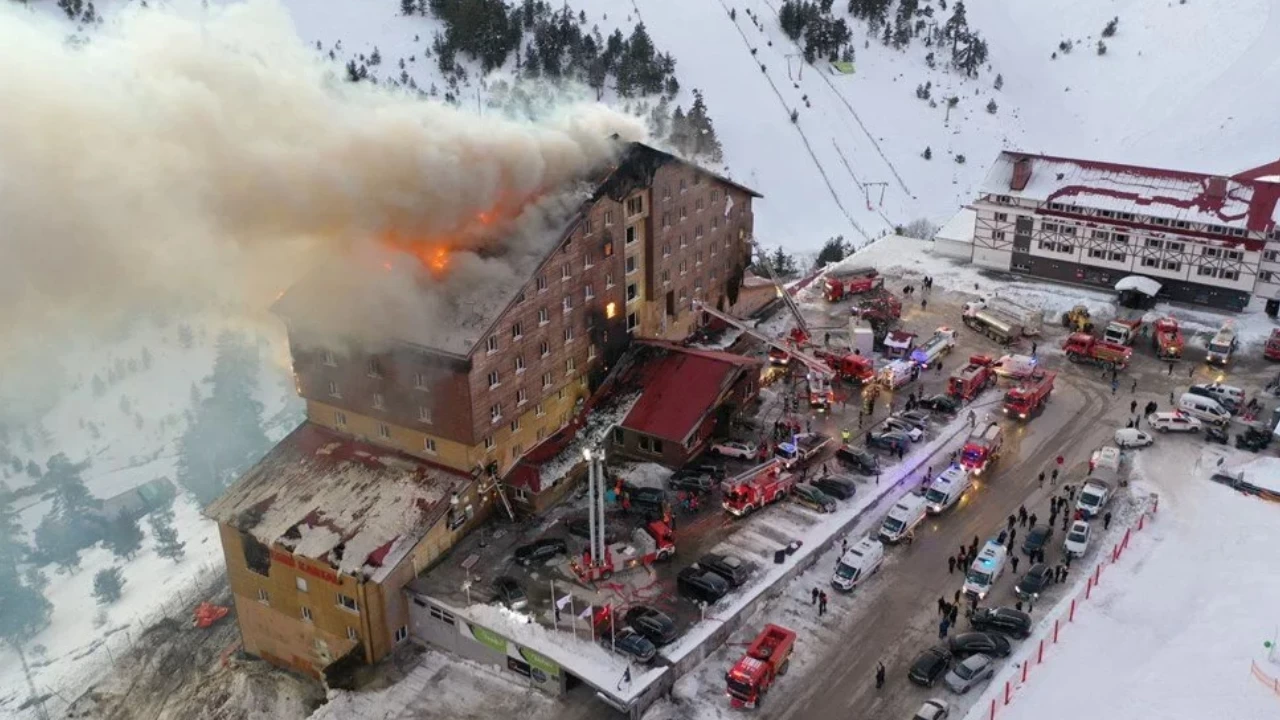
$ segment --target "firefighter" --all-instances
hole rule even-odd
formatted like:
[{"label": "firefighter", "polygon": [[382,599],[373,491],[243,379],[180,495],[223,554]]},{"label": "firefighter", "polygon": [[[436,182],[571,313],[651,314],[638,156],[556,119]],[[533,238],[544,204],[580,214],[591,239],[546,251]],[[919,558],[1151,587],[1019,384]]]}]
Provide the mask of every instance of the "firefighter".
[{"label": "firefighter", "polygon": [[843,444],[849,444],[851,440],[852,434],[850,430],[846,428],[841,430],[841,439]]}]

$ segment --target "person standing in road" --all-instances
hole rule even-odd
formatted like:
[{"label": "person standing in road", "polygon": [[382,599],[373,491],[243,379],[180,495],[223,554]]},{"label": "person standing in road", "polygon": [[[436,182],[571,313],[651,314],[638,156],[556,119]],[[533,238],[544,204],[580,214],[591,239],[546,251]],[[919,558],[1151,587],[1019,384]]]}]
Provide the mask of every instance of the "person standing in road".
[{"label": "person standing in road", "polygon": [[956,565],[956,560],[955,556],[948,556],[948,573],[953,575]]},{"label": "person standing in road", "polygon": [[1009,540],[1010,546],[1014,543],[1016,539],[1017,529],[1013,527],[1010,531]]},{"label": "person standing in road", "polygon": [[1112,519],[1112,513],[1109,511],[1104,514],[1103,520],[1104,522],[1104,530],[1109,529],[1109,525]]},{"label": "person standing in road", "polygon": [[1028,523],[1029,527],[1035,527],[1037,519],[1037,514],[1032,513],[1029,518]]},{"label": "person standing in road", "polygon": [[959,605],[961,598],[961,590],[956,590],[954,594],[953,601],[954,599],[954,605]]},{"label": "person standing in road", "polygon": [[1019,559],[1016,555],[1013,555],[1010,559],[1012,570],[1016,575]]},{"label": "person standing in road", "polygon": [[1195,365],[1193,364],[1189,367],[1188,378],[1193,378],[1194,376],[1195,369]]},{"label": "person standing in road", "polygon": [[877,691],[883,687],[885,681],[886,671],[885,667],[882,662],[878,662],[875,678]]},{"label": "person standing in road", "polygon": [[978,536],[976,534],[972,540],[969,552],[969,557],[976,557],[979,544],[980,541]]},{"label": "person standing in road", "polygon": [[1118,388],[1118,380],[1113,378],[1111,385],[1111,393],[1114,397],[1116,395]]},{"label": "person standing in road", "polygon": [[939,624],[939,639],[946,639],[948,631],[950,627],[950,623],[949,618],[944,618]]},{"label": "person standing in road", "polygon": [[1040,471],[1038,480],[1039,482],[1039,487],[1043,488],[1043,484],[1045,480],[1046,472]]},{"label": "person standing in road", "polygon": [[1034,357],[1038,354],[1037,353],[1038,346],[1037,342],[1033,341],[1031,351],[1031,356]]},{"label": "person standing in road", "polygon": [[1058,478],[1059,472],[1057,468],[1053,468],[1051,475],[1051,487],[1056,487],[1056,482]]},{"label": "person standing in road", "polygon": [[828,598],[824,590],[823,592],[820,592],[819,599],[819,617],[824,616],[826,612],[828,603]]},{"label": "person standing in road", "polygon": [[1134,414],[1136,411],[1137,403],[1136,399],[1131,401],[1130,408],[1130,414]]},{"label": "person standing in road", "polygon": [[1174,368],[1174,362],[1170,361],[1168,364],[1168,376],[1172,376]]},{"label": "person standing in road", "polygon": [[1028,513],[1024,505],[1019,507],[1018,516],[1018,523],[1020,527],[1025,527],[1028,519]]},{"label": "person standing in road", "polygon": [[952,627],[956,626],[957,621],[958,617],[959,608],[958,604],[951,604],[948,618]]},{"label": "person standing in road", "polygon": [[1131,389],[1131,394],[1135,394],[1137,388],[1138,382],[1136,378],[1132,380]]},{"label": "person standing in road", "polygon": [[1007,517],[1007,530],[1012,531],[1016,524],[1017,520],[1016,516],[1012,514]]},{"label": "person standing in road", "polygon": [[811,605],[816,605],[819,598],[820,590],[816,587],[812,589],[811,596]]}]

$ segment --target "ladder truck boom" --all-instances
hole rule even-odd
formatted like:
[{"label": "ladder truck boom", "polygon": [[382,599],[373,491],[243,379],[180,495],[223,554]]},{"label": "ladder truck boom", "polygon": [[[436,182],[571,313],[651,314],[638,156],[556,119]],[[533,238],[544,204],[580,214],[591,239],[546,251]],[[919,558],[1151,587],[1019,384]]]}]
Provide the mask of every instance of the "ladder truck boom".
[{"label": "ladder truck boom", "polygon": [[734,327],[774,348],[786,353],[804,363],[813,373],[829,381],[835,376],[835,371],[824,362],[810,355],[776,340],[769,338],[741,320],[732,316],[721,312],[696,299],[692,302],[693,310],[704,312]]},{"label": "ladder truck boom", "polygon": [[768,277],[775,287],[788,309],[796,320],[797,326],[807,340],[811,335],[810,329],[794,299],[775,275],[768,258],[763,249],[753,239],[750,244],[761,254],[762,260],[759,264],[764,268]]}]

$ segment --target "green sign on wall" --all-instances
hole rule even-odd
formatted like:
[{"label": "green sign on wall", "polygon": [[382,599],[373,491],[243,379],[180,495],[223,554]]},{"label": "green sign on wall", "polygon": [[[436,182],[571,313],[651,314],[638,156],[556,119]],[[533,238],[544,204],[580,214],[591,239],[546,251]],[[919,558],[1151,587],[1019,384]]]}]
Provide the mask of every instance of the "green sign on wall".
[{"label": "green sign on wall", "polygon": [[541,670],[550,678],[558,678],[560,671],[560,667],[553,661],[528,648],[520,648],[519,652],[524,660],[533,668]]},{"label": "green sign on wall", "polygon": [[505,655],[508,653],[508,644],[507,639],[497,634],[482,627],[468,623],[469,628],[473,637],[481,643]]}]

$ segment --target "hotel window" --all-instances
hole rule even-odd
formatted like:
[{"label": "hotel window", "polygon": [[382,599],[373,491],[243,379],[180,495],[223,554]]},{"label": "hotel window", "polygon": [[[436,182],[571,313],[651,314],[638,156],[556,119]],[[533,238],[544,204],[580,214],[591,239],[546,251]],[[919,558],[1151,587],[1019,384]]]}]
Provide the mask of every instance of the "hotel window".
[{"label": "hotel window", "polygon": [[1274,276],[1272,271],[1260,271],[1258,274],[1258,278],[1260,282],[1270,283],[1274,282]]},{"label": "hotel window", "polygon": [[352,627],[347,627],[346,632],[347,636],[349,640],[357,642],[359,641],[359,637],[358,633],[356,629]]},{"label": "hotel window", "polygon": [[345,609],[355,612],[359,611],[358,605],[355,599],[341,593],[336,593],[336,604]]},{"label": "hotel window", "polygon": [[384,423],[378,423],[378,432],[379,436],[383,439],[389,439],[391,435],[390,427]]},{"label": "hotel window", "polygon": [[489,388],[493,388],[497,387],[500,383],[500,376],[499,371],[493,370],[488,373],[488,378]]},{"label": "hotel window", "polygon": [[625,273],[629,275],[633,273],[637,270],[637,264],[635,256],[628,256],[625,261]]},{"label": "hotel window", "polygon": [[1101,240],[1106,241],[1109,236],[1109,232],[1105,231],[1093,230],[1090,235],[1092,239]]},{"label": "hotel window", "polygon": [[638,318],[636,313],[629,313],[627,317],[627,328],[628,332],[633,331],[638,325]]},{"label": "hotel window", "polygon": [[576,361],[572,356],[566,359],[565,368],[567,374],[572,374],[576,369]]},{"label": "hotel window", "polygon": [[681,205],[678,210],[679,214],[679,219],[682,221],[687,218],[687,206]]},{"label": "hotel window", "polygon": [[626,205],[628,216],[634,216],[643,212],[643,198],[640,196],[636,196],[628,199]]},{"label": "hotel window", "polygon": [[544,307],[538,310],[538,322],[540,326],[549,323],[549,311]]},{"label": "hotel window", "polygon": [[418,408],[418,417],[419,421],[430,424],[432,421],[432,415],[430,407],[420,405]]},{"label": "hotel window", "polygon": [[514,361],[515,373],[521,373],[525,371],[526,367],[525,361],[523,355],[517,355]]},{"label": "hotel window", "polygon": [[592,222],[589,217],[584,219],[582,224],[583,226],[583,232],[584,236],[590,236],[593,231]]},{"label": "hotel window", "polygon": [[562,281],[568,281],[571,277],[571,273],[569,264],[565,262],[562,266],[561,276]]},{"label": "hotel window", "polygon": [[340,398],[341,395],[338,383],[334,381],[329,381],[328,386],[329,396]]},{"label": "hotel window", "polygon": [[1280,250],[1269,250],[1263,253],[1264,259],[1271,262],[1280,262]]},{"label": "hotel window", "polygon": [[379,359],[375,357],[371,357],[368,361],[367,366],[367,373],[370,377],[377,378],[382,377],[382,368]]},{"label": "hotel window", "polygon": [[604,226],[608,227],[613,225],[613,220],[612,211],[604,211]]},{"label": "hotel window", "polygon": [[695,173],[693,183],[695,185],[701,185],[704,179],[702,175]]},{"label": "hotel window", "polygon": [[527,403],[527,391],[522,388],[517,391],[517,406]]},{"label": "hotel window", "polygon": [[567,295],[562,298],[562,312],[567,313],[571,312],[573,306],[572,301],[572,297],[569,295]]},{"label": "hotel window", "polygon": [[588,348],[588,353],[587,357],[589,361],[596,359],[597,353],[595,345],[590,345]]},{"label": "hotel window", "polygon": [[665,285],[670,283],[670,275],[669,270],[664,269],[661,273],[661,282]]},{"label": "hotel window", "polygon": [[1219,277],[1224,280],[1233,281],[1238,280],[1239,276],[1239,272],[1232,270],[1227,270],[1223,269],[1220,273]]},{"label": "hotel window", "polygon": [[605,279],[606,285],[606,289],[614,287],[615,283],[614,277],[612,273],[607,273]]},{"label": "hotel window", "polygon": [[1228,250],[1223,253],[1227,259],[1234,260],[1240,260],[1242,257],[1242,253],[1239,251],[1232,250]]},{"label": "hotel window", "polygon": [[486,345],[487,353],[491,354],[497,352],[499,348],[497,336],[491,336],[487,338]]},{"label": "hotel window", "polygon": [[1057,223],[1049,222],[1044,222],[1042,225],[1042,230],[1046,232],[1055,232],[1059,229]]},{"label": "hotel window", "polygon": [[490,412],[491,423],[496,423],[502,419],[502,410],[500,402],[499,404],[491,405]]},{"label": "hotel window", "polygon": [[704,235],[703,224],[698,224],[695,228],[695,239],[701,239]]},{"label": "hotel window", "polygon": [[302,619],[306,622],[313,622],[312,612],[309,607],[304,606],[300,606],[301,614]]},{"label": "hotel window", "polygon": [[700,212],[704,210],[704,201],[702,198],[698,198],[695,202],[695,211]]},{"label": "hotel window", "polygon": [[336,367],[337,365],[336,357],[332,351],[326,349],[323,352],[323,364],[332,367]]},{"label": "hotel window", "polygon": [[662,214],[662,226],[664,229],[671,227],[671,220],[669,211]]},{"label": "hotel window", "polygon": [[719,200],[719,194],[720,194],[718,189],[713,189],[710,195],[710,199],[713,203]]},{"label": "hotel window", "polygon": [[1170,271],[1179,271],[1182,263],[1170,261],[1165,261],[1163,264],[1162,269]]},{"label": "hotel window", "polygon": [[548,372],[549,373],[544,373],[542,380],[542,385],[545,390],[551,387],[553,382],[552,378],[552,374]]},{"label": "hotel window", "polygon": [[638,238],[638,229],[634,226],[628,226],[625,230],[625,245],[632,245]]},{"label": "hotel window", "polygon": [[626,292],[626,298],[627,302],[635,301],[638,297],[638,287],[636,283],[631,283],[627,285]]},{"label": "hotel window", "polygon": [[1088,252],[1088,257],[1098,259],[1105,259],[1107,254],[1105,251],[1097,249],[1090,249]]},{"label": "hotel window", "polygon": [[679,235],[679,247],[683,249],[683,248],[687,247],[687,236],[683,233]]},{"label": "hotel window", "polygon": [[297,590],[304,593],[308,592],[308,584],[306,579],[295,575],[295,585]]},{"label": "hotel window", "polygon": [[269,596],[267,590],[259,588],[258,591],[258,601],[265,605],[269,605]]},{"label": "hotel window", "polygon": [[483,440],[483,446],[487,451],[494,449],[495,443],[492,436],[486,436]]},{"label": "hotel window", "polygon": [[613,243],[610,241],[606,241],[603,246],[603,255],[606,257],[612,257],[613,253]]},{"label": "hotel window", "polygon": [[1007,221],[1008,217],[1007,213],[995,213],[994,218],[997,221]]},{"label": "hotel window", "polygon": [[584,287],[584,297],[585,301],[591,301],[595,296],[593,286],[591,283],[587,283]]},{"label": "hotel window", "polygon": [[1166,243],[1166,249],[1179,252],[1184,249],[1184,243],[1170,241]]},{"label": "hotel window", "polygon": [[1075,236],[1077,233],[1077,227],[1068,225],[1064,225],[1060,227],[1060,232],[1064,235],[1071,236]]},{"label": "hotel window", "polygon": [[1161,248],[1163,244],[1161,240],[1153,239],[1147,239],[1146,244],[1145,242],[1146,247],[1155,248]]},{"label": "hotel window", "polygon": [[687,182],[684,178],[679,181],[679,192],[682,194],[686,192],[687,188]]},{"label": "hotel window", "polygon": [[1124,253],[1110,253],[1109,260],[1116,262],[1125,262],[1128,256]]},{"label": "hotel window", "polygon": [[719,215],[713,215],[711,222],[711,227],[713,231],[719,228],[720,220]]},{"label": "hotel window", "polygon": [[540,342],[540,357],[545,357],[550,354],[549,343],[544,340]]},{"label": "hotel window", "polygon": [[697,251],[695,257],[695,265],[700,266],[703,262],[703,251]]},{"label": "hotel window", "polygon": [[403,625],[395,630],[394,641],[398,643],[402,642],[408,638],[409,634],[409,628],[407,625]]},{"label": "hotel window", "polygon": [[1142,263],[1141,263],[1143,267],[1150,267],[1154,268],[1159,266],[1159,261],[1154,258],[1143,258]]},{"label": "hotel window", "polygon": [[335,411],[334,415],[335,425],[338,427],[344,427],[347,423],[347,419],[345,413],[341,411]]},{"label": "hotel window", "polygon": [[671,192],[671,188],[669,184],[664,184],[662,191],[662,196],[664,200],[670,199],[672,194]]},{"label": "hotel window", "polygon": [[563,337],[566,344],[571,343],[575,338],[575,334],[573,326],[569,326],[564,328],[563,333]]},{"label": "hotel window", "polygon": [[519,340],[523,337],[522,328],[522,323],[517,322],[512,325],[511,333],[513,340]]},{"label": "hotel window", "polygon": [[372,405],[374,409],[381,410],[385,410],[385,401],[383,393],[373,393],[372,398]]},{"label": "hotel window", "polygon": [[1130,236],[1127,234],[1118,233],[1114,233],[1111,237],[1111,241],[1115,243],[1127,244],[1129,242]]},{"label": "hotel window", "polygon": [[1007,234],[1003,231],[993,231],[992,236],[993,240],[1003,241]]},{"label": "hotel window", "polygon": [[519,443],[515,443],[511,449],[511,453],[513,461],[518,460],[521,455],[523,451],[522,445]]},{"label": "hotel window", "polygon": [[424,451],[431,454],[437,454],[437,448],[436,441],[432,438],[428,437],[424,439]]},{"label": "hotel window", "polygon": [[519,431],[521,426],[520,421],[518,417],[517,417],[511,421],[510,426],[510,432],[514,433]]},{"label": "hotel window", "polygon": [[687,274],[687,261],[681,260],[678,267],[680,274],[683,275]]},{"label": "hotel window", "polygon": [[536,278],[536,288],[538,292],[541,292],[547,290],[548,284],[545,275],[540,274]]},{"label": "hotel window", "polygon": [[671,256],[671,247],[670,243],[664,243],[662,247],[662,254],[664,258]]},{"label": "hotel window", "polygon": [[1203,266],[1198,268],[1197,273],[1200,276],[1217,276],[1217,269]]},{"label": "hotel window", "polygon": [[535,405],[535,417],[542,417],[546,414],[544,404],[540,402]]},{"label": "hotel window", "polygon": [[584,270],[592,268],[594,264],[593,257],[593,252],[587,251],[584,256]]},{"label": "hotel window", "polygon": [[1160,226],[1168,226],[1170,222],[1168,219],[1164,218],[1156,217],[1152,217],[1151,220],[1152,224]]}]

